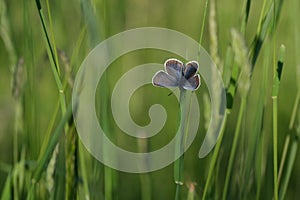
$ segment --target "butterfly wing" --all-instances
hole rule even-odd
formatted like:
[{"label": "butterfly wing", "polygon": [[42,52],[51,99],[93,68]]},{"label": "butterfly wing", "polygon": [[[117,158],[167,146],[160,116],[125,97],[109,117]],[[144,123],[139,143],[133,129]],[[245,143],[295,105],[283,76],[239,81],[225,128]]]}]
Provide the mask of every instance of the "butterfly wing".
[{"label": "butterfly wing", "polygon": [[162,71],[159,71],[154,75],[152,79],[152,83],[154,86],[165,87],[176,87],[178,86],[178,82],[176,78],[172,76],[161,70]]},{"label": "butterfly wing", "polygon": [[176,59],[172,58],[167,60],[166,61],[164,64],[166,72],[177,80],[179,81],[182,75],[183,69],[184,66],[182,62]]},{"label": "butterfly wing", "polygon": [[198,89],[201,84],[200,74],[199,76],[199,74],[194,75],[196,76],[191,77],[187,80],[185,79],[182,85],[182,89],[183,88],[187,90],[191,90],[194,91]]},{"label": "butterfly wing", "polygon": [[187,79],[187,80],[195,75],[198,69],[199,64],[198,63],[197,61],[192,61],[188,62],[185,66],[184,71],[183,75],[184,74],[185,79]]}]

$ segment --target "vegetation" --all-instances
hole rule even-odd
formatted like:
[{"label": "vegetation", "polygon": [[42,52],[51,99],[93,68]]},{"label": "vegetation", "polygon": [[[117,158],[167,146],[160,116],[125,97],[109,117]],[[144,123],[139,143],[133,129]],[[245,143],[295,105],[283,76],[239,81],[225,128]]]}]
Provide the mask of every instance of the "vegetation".
[{"label": "vegetation", "polygon": [[[300,163],[298,151],[300,131],[300,39],[299,12],[300,4],[298,0],[234,0],[230,1],[202,0],[181,1],[177,0],[153,1],[131,0],[98,0],[56,1],[42,0],[30,1],[0,0],[0,75],[0,178],[1,200],[14,199],[131,199],[188,199],[297,199],[300,194],[299,188],[300,184]],[[198,159],[198,152],[211,117],[209,96],[205,81],[195,93],[200,103],[201,119],[197,136],[190,148],[179,161],[184,168],[174,168],[173,164],[153,172],[142,174],[134,174],[117,171],[105,166],[90,155],[78,137],[72,116],[72,89],[75,76],[83,60],[98,43],[120,32],[133,28],[148,27],[162,27],[179,31],[198,41],[208,51],[221,72],[227,94],[227,106],[225,119],[218,142],[212,152],[203,159]],[[146,63],[164,63],[165,59],[177,57],[169,52],[152,49],[144,49],[126,54],[113,62],[98,84],[96,99],[99,121],[109,138],[120,147],[133,152],[145,152],[159,149],[172,139],[178,129],[179,103],[173,94],[169,96],[170,90],[155,88],[150,84],[138,89],[132,96],[129,107],[133,120],[143,127],[149,123],[148,110],[151,105],[158,103],[164,106],[168,115],[167,121],[161,132],[148,140],[133,138],[123,133],[115,123],[110,108],[111,94],[116,83],[120,77],[134,66]],[[180,180],[183,184],[179,187],[174,180],[175,173],[180,173]]]}]

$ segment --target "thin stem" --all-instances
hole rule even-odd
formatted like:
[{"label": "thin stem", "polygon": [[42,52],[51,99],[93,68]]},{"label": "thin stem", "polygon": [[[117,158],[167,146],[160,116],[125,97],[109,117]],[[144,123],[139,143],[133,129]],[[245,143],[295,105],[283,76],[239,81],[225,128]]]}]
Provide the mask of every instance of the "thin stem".
[{"label": "thin stem", "polygon": [[290,136],[289,133],[286,137],[285,141],[282,155],[279,169],[278,176],[278,185],[280,184],[281,178],[283,171],[284,166],[286,159],[289,146],[290,142]]},{"label": "thin stem", "polygon": [[51,38],[53,47],[53,53],[55,61],[57,67],[57,71],[60,76],[60,69],[58,59],[57,50],[55,40],[53,28],[53,25],[52,20],[50,7],[49,2],[49,0],[46,0],[47,14],[48,12],[49,25],[51,34]]},{"label": "thin stem", "polygon": [[200,36],[199,40],[199,44],[203,43],[202,42],[204,30],[206,18],[208,5],[208,0],[206,0],[205,5],[203,16],[203,18],[202,23]]},{"label": "thin stem", "polygon": [[225,183],[222,196],[222,200],[225,200],[227,195],[228,188],[231,175],[233,163],[237,146],[237,142],[239,137],[241,125],[242,120],[244,112],[246,105],[246,97],[242,98],[239,112],[238,117],[236,128],[235,130],[233,142],[230,154],[230,156],[227,170],[226,175]]},{"label": "thin stem", "polygon": [[280,50],[279,58],[277,63],[277,67],[276,68],[275,51],[275,38],[274,41],[274,76],[272,93],[273,111],[273,161],[274,191],[274,200],[278,200],[278,160],[277,153],[278,129],[277,130],[278,124],[278,97],[281,74],[283,66],[284,61],[285,47],[284,45],[281,45]]},{"label": "thin stem", "polygon": [[183,184],[184,163],[184,144],[185,130],[187,119],[187,114],[186,95],[186,90],[181,89],[180,92],[180,111],[181,109],[180,118],[180,128],[179,126],[180,132],[180,137],[176,140],[175,155],[176,158],[178,155],[182,155],[175,161],[174,166],[174,180],[176,185],[176,189],[175,200],[179,200],[180,198],[180,188]]},{"label": "thin stem", "polygon": [[[300,131],[298,128],[298,133],[292,138],[292,142],[290,150],[289,157],[288,161],[287,168],[285,175],[283,178],[283,180],[282,184],[280,188],[279,195],[279,199],[282,200],[284,199],[286,191],[287,191],[288,184],[290,179],[293,167],[296,159],[299,142]],[[300,110],[299,108],[299,112],[300,114]]]},{"label": "thin stem", "polygon": [[[43,30],[45,37],[47,45],[46,45],[49,58],[51,66],[55,80],[56,83],[58,88],[61,106],[62,114],[63,116],[66,112],[66,100],[65,95],[64,88],[59,75],[59,68],[58,63],[56,59],[57,55],[55,55],[56,51],[53,51],[49,37],[49,36],[46,25],[41,5],[39,0],[36,0],[36,3],[39,15],[42,25]],[[66,125],[65,130],[66,134],[68,132],[68,128]]]},{"label": "thin stem", "polygon": [[104,166],[104,174],[105,186],[104,190],[105,194],[105,199],[110,200],[114,199],[113,198],[113,181],[112,177],[113,173],[112,169],[110,167]]},{"label": "thin stem", "polygon": [[146,174],[140,174],[141,184],[141,200],[150,200],[152,199],[151,190],[151,178],[149,174],[145,173]]},{"label": "thin stem", "polygon": [[277,102],[277,97],[275,98],[273,98],[273,167],[274,185],[274,199],[277,200],[278,200],[278,178],[277,174],[278,170],[277,151],[277,132],[278,134],[277,125],[277,116],[278,112],[277,110],[277,106],[278,100]]},{"label": "thin stem", "polygon": [[213,154],[212,159],[210,163],[208,175],[204,189],[203,195],[202,199],[204,200],[206,199],[206,195],[208,190],[208,188],[210,185],[211,180],[213,175],[213,173],[217,159],[217,158],[219,154],[220,147],[222,143],[224,133],[226,125],[228,114],[229,116],[229,112],[230,111],[226,110],[223,123],[221,127],[220,133],[220,137],[218,143],[217,143]]},{"label": "thin stem", "polygon": [[[278,185],[280,184],[281,178],[283,171],[284,166],[286,159],[288,150],[290,143],[290,134],[287,134],[285,141],[285,142],[281,159],[281,161],[278,176]],[[293,129],[296,117],[297,109],[299,105],[300,95],[300,90],[298,90],[294,104],[290,121],[289,126],[289,130],[291,130]]]},{"label": "thin stem", "polygon": [[[292,130],[294,126],[297,112],[298,109],[298,117],[299,121],[298,124],[298,128],[296,128],[297,133],[295,135],[291,134],[288,134],[286,138],[286,142],[288,139],[288,143],[287,146],[291,148],[290,149],[289,156],[288,157],[286,170],[282,177],[282,182],[279,188],[279,198],[280,200],[284,199],[285,195],[291,175],[291,174],[294,164],[296,158],[299,141],[300,129],[300,108],[298,108],[299,104],[300,96],[300,87],[298,87],[298,91],[296,97],[296,99],[294,104],[290,122],[289,126],[289,130]],[[298,55],[300,51],[299,50],[299,30],[300,32],[299,26],[295,26],[295,30],[294,28],[295,34],[295,50],[296,54],[294,55]],[[300,6],[299,1],[295,1],[294,8],[294,14],[295,18],[300,16],[298,10],[299,4]],[[283,160],[282,164],[283,166],[286,159],[284,156],[282,159]],[[299,58],[297,57],[298,58],[296,62],[297,63],[299,63]],[[300,86],[299,83],[299,75],[298,78],[298,86]],[[289,145],[290,140],[291,141],[291,145]],[[280,169],[280,173],[282,171],[281,167]]]},{"label": "thin stem", "polygon": [[88,183],[89,182],[88,178],[88,174],[86,165],[84,157],[84,147],[82,143],[78,140],[77,141],[79,149],[78,154],[79,152],[79,161],[81,174],[82,180],[83,189],[84,193],[84,198],[85,200],[89,200],[90,199],[90,195]]},{"label": "thin stem", "polygon": [[277,105],[278,103],[277,98],[279,83],[279,79],[277,78],[278,74],[276,72],[276,36],[275,31],[276,11],[275,0],[273,0],[274,7],[273,8],[273,18],[274,18],[273,22],[274,40],[273,38],[274,45],[273,50],[274,56],[273,54],[274,62],[274,72],[273,93],[272,97],[273,107],[273,174],[274,194],[274,200],[278,200],[278,170],[277,143],[277,137],[278,133],[277,126],[277,114],[278,116]]},{"label": "thin stem", "polygon": [[177,184],[176,187],[175,200],[179,200],[180,198],[180,184]]},{"label": "thin stem", "polygon": [[[140,185],[141,195],[141,200],[151,200],[152,198],[152,192],[151,194],[152,188],[151,177],[149,173],[139,174],[140,179],[141,187]],[[140,152],[149,152],[149,141],[141,139],[140,138],[137,142],[138,148]],[[145,159],[144,162],[144,166],[148,167],[149,166],[148,159]]]},{"label": "thin stem", "polygon": [[257,177],[256,198],[254,199],[258,200],[261,199],[262,184],[264,179],[262,178],[264,173],[264,157],[263,153],[264,149],[263,147],[265,142],[265,135],[263,129],[261,129],[261,132],[262,136],[260,142],[260,144],[258,146],[258,150],[257,155],[258,153],[257,160],[258,164],[256,164],[258,169],[257,170]]}]

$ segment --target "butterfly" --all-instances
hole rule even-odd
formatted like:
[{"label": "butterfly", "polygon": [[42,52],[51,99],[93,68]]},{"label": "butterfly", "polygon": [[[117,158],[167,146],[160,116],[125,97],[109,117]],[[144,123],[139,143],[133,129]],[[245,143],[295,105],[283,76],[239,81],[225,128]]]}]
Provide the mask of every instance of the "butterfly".
[{"label": "butterfly", "polygon": [[196,74],[199,65],[198,62],[194,61],[190,61],[184,65],[181,61],[180,61],[176,59],[173,58],[166,60],[164,64],[165,70],[165,71],[161,70],[156,73],[153,77],[152,80],[152,84],[155,86],[170,88],[175,87],[179,87],[180,90],[184,89],[194,91],[198,89],[201,83],[200,76],[199,74]]}]

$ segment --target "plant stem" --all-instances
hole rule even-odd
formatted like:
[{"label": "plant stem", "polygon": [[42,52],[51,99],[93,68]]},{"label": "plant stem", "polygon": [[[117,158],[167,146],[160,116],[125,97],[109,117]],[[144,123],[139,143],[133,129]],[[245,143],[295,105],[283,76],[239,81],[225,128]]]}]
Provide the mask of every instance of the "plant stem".
[{"label": "plant stem", "polygon": [[147,173],[143,174],[140,174],[141,186],[141,200],[149,200],[153,199],[150,197],[152,197],[151,192],[151,178],[149,174]]},{"label": "plant stem", "polygon": [[[284,177],[283,178],[282,186],[280,188],[279,195],[279,199],[282,200],[284,199],[286,191],[287,191],[288,184],[290,179],[293,167],[296,159],[299,142],[300,131],[298,127],[298,133],[294,135],[293,139],[292,137],[292,142],[290,150],[288,162],[287,166],[287,170]],[[299,112],[300,114],[300,110],[299,108]]]},{"label": "plant stem", "polygon": [[[287,153],[290,146],[291,136],[291,134],[288,134],[286,137],[283,152],[281,157],[281,161],[278,176],[278,186],[280,183],[283,172],[283,170],[287,156]],[[298,90],[294,104],[290,121],[289,128],[290,132],[293,129],[297,112],[297,109],[299,105],[300,99],[300,90]],[[288,156],[291,157],[291,156],[292,155]],[[280,189],[281,191],[281,188]]]},{"label": "plant stem", "polygon": [[[294,127],[297,111],[298,109],[298,117],[299,121],[298,124],[298,128],[296,128],[297,133],[295,135],[290,133],[286,136],[285,146],[283,154],[279,171],[279,177],[278,181],[279,189],[279,198],[280,200],[284,199],[285,195],[291,175],[292,169],[293,168],[296,157],[296,153],[298,148],[300,131],[300,122],[300,108],[298,108],[300,99],[300,87],[299,70],[298,73],[298,90],[293,108],[289,126],[289,130],[292,131]],[[295,26],[294,32],[295,38],[295,49],[296,55],[298,55],[300,51],[299,50],[299,34],[298,34],[300,30],[298,26]],[[281,176],[284,166],[286,159],[286,154],[285,152],[289,150],[288,149],[290,150],[287,162],[287,167],[286,171],[283,175],[282,177],[282,181],[281,185],[279,185]],[[295,18],[300,16],[298,11],[299,1],[295,1],[294,8],[294,13]],[[299,64],[299,57],[296,62],[297,63]],[[291,142],[292,140],[291,145],[290,144],[290,140]]]},{"label": "plant stem", "polygon": [[90,193],[88,183],[89,179],[88,178],[88,174],[86,165],[84,157],[84,147],[82,143],[78,140],[77,140],[79,151],[78,150],[79,157],[78,155],[79,159],[80,170],[81,172],[82,182],[84,194],[84,198],[85,200],[89,200],[90,198]]},{"label": "plant stem", "polygon": [[201,32],[199,40],[199,44],[203,43],[202,42],[202,41],[204,30],[206,18],[207,13],[208,3],[209,0],[206,0],[205,5],[203,16],[202,24],[201,28]]},{"label": "plant stem", "polygon": [[237,123],[235,131],[234,136],[232,147],[231,149],[229,161],[227,170],[226,175],[225,183],[222,196],[222,200],[225,200],[227,195],[228,188],[231,175],[233,163],[237,146],[237,142],[239,137],[241,125],[242,120],[244,112],[246,105],[246,97],[243,97],[241,101],[240,109],[239,111]]},{"label": "plant stem", "polygon": [[274,200],[278,200],[278,164],[277,151],[278,131],[277,127],[278,121],[278,99],[277,97],[279,92],[279,88],[282,70],[284,61],[285,47],[284,45],[281,45],[280,50],[279,58],[277,63],[277,67],[276,68],[275,55],[275,45],[274,48],[274,76],[272,93],[273,111],[273,161],[274,191]]},{"label": "plant stem", "polygon": [[275,98],[273,98],[273,164],[274,188],[274,199],[277,200],[278,200],[278,178],[277,173],[278,169],[277,152],[277,97]]},{"label": "plant stem", "polygon": [[[36,0],[36,4],[38,11],[40,20],[41,20],[43,30],[46,41],[46,46],[48,55],[55,81],[56,82],[59,94],[60,104],[61,104],[62,116],[64,116],[66,112],[67,107],[66,106],[66,99],[64,89],[62,82],[60,78],[59,65],[56,58],[57,57],[56,52],[57,51],[53,51],[53,48],[51,44],[49,35],[47,29],[46,24],[42,10],[41,4],[39,0]],[[64,129],[65,129],[65,133],[68,133],[68,126],[66,125]],[[50,11],[49,8],[48,11]],[[53,47],[56,48],[56,46]]]},{"label": "plant stem", "polygon": [[186,90],[182,89],[180,89],[180,108],[181,112],[180,117],[180,128],[179,126],[180,132],[180,138],[176,140],[175,155],[176,158],[178,155],[182,155],[175,161],[174,166],[174,180],[176,185],[176,189],[175,200],[179,200],[180,198],[180,186],[183,185],[183,181],[184,163],[184,144],[185,128],[187,120],[187,115],[186,94]]},{"label": "plant stem", "polygon": [[208,190],[208,188],[210,185],[211,180],[213,175],[213,173],[217,159],[217,158],[219,154],[220,147],[222,143],[224,133],[226,125],[228,114],[229,116],[229,112],[227,109],[224,118],[224,119],[220,132],[219,140],[216,145],[212,158],[211,162],[210,162],[208,175],[204,189],[203,195],[202,198],[204,200],[206,199],[206,195]]}]

